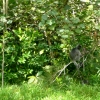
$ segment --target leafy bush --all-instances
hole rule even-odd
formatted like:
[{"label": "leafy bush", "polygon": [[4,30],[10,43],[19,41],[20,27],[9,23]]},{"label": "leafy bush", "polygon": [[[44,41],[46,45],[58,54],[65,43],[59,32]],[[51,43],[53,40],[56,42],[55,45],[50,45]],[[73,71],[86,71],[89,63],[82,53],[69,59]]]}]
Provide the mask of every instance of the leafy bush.
[{"label": "leafy bush", "polygon": [[[26,80],[28,76],[35,75],[40,71],[47,65],[53,66],[53,72],[61,68],[65,64],[69,62],[69,58],[68,56],[70,49],[78,44],[81,44],[84,50],[83,49],[84,57],[87,58],[85,63],[85,67],[86,71],[83,73],[82,71],[82,77],[86,78],[95,76],[100,69],[99,64],[100,64],[99,57],[100,56],[99,47],[100,43],[99,42],[100,25],[99,24],[100,10],[97,9],[99,5],[100,4],[96,1],[85,2],[72,0],[60,1],[58,0],[52,1],[45,0],[45,2],[41,0],[23,0],[15,1],[9,0],[9,6],[8,15],[6,19],[1,13],[0,18],[0,26],[0,31],[1,35],[4,28],[3,22],[5,18],[7,21],[7,28],[8,32],[5,33],[5,79],[7,82],[14,83],[19,83]],[[70,70],[71,71],[73,70],[73,65],[69,65],[72,66]],[[2,43],[0,43],[0,50],[2,47]],[[0,62],[2,61],[2,57],[0,57]],[[0,3],[0,8],[2,9],[1,5]]]}]

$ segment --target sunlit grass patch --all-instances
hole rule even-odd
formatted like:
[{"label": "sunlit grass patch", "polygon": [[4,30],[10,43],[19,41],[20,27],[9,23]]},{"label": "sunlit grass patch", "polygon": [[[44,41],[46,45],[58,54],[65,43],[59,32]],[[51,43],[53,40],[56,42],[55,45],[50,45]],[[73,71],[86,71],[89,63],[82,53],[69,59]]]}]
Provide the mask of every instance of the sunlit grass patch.
[{"label": "sunlit grass patch", "polygon": [[0,89],[0,100],[100,100],[100,88],[97,86],[93,86],[78,84],[72,83],[74,84],[72,84],[68,86],[64,86],[66,87],[62,88],[58,86],[56,86],[56,87],[52,85],[53,86],[48,86],[48,87],[44,85],[40,84],[42,85],[34,84],[23,84],[19,86],[15,85],[9,86],[7,86],[2,89]]}]

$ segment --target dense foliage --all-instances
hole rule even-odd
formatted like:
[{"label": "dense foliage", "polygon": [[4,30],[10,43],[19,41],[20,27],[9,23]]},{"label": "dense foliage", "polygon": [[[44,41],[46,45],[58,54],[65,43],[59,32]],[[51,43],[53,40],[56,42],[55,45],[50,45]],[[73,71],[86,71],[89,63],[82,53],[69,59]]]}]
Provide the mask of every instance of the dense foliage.
[{"label": "dense foliage", "polygon": [[[0,53],[2,56],[2,31],[4,28],[4,22],[7,22],[7,32],[4,33],[5,39],[5,78],[6,82],[13,83],[19,83],[25,81],[30,76],[35,76],[39,73],[41,73],[41,75],[54,77],[53,76],[53,75],[58,69],[62,68],[64,64],[66,64],[70,61],[69,58],[69,53],[70,49],[78,44],[81,44],[83,48],[82,51],[86,59],[85,64],[85,72],[81,72],[81,78],[90,81],[89,83],[95,82],[99,82],[100,76],[100,65],[99,67],[100,62],[99,58],[100,54],[99,51],[100,41],[99,37],[100,31],[99,33],[100,27],[100,18],[99,20],[100,14],[100,10],[98,9],[99,5],[99,0],[87,2],[83,2],[80,0],[54,0],[56,1],[50,0],[21,0],[15,1],[9,0],[8,15],[6,19],[1,13],[0,18],[0,35],[1,33],[0,42]],[[70,65],[69,72],[73,70],[74,66]],[[0,63],[2,63],[2,57],[0,57]],[[0,7],[2,9],[2,4]]]}]

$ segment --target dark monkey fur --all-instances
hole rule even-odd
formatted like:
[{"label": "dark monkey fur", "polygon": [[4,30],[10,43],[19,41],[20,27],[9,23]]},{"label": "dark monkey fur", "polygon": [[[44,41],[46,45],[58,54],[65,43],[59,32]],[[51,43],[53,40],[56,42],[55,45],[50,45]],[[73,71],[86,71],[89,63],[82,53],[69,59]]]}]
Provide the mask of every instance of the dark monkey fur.
[{"label": "dark monkey fur", "polygon": [[81,51],[80,53],[81,46],[79,44],[78,46],[72,49],[70,53],[70,57],[76,67],[79,68],[79,66],[80,66],[78,62],[80,61],[81,57]]}]

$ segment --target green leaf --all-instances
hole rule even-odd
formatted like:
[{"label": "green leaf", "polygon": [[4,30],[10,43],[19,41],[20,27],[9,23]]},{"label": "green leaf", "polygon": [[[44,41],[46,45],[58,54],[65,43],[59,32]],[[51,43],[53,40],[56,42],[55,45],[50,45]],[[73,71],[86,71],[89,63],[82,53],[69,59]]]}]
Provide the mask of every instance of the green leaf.
[{"label": "green leaf", "polygon": [[100,25],[97,25],[94,27],[100,31]]},{"label": "green leaf", "polygon": [[76,34],[77,33],[81,33],[81,29],[75,29]]},{"label": "green leaf", "polygon": [[42,75],[43,71],[39,71],[36,75],[36,77],[40,77],[38,76]]},{"label": "green leaf", "polygon": [[69,31],[68,35],[69,34],[71,35],[75,33],[73,31]]},{"label": "green leaf", "polygon": [[19,33],[22,33],[22,30],[19,26],[18,32],[19,30]]},{"label": "green leaf", "polygon": [[23,57],[27,58],[31,57],[30,52],[31,51],[24,53],[23,52]]},{"label": "green leaf", "polygon": [[39,54],[42,55],[44,53],[44,49],[40,51]]},{"label": "green leaf", "polygon": [[44,22],[40,22],[38,26],[39,26],[40,29],[46,29],[45,24]]},{"label": "green leaf", "polygon": [[60,29],[59,32],[61,32],[61,33],[65,31],[64,29]]},{"label": "green leaf", "polygon": [[85,28],[85,25],[84,24],[80,24],[76,27],[81,28]]},{"label": "green leaf", "polygon": [[88,10],[93,10],[93,5],[89,5],[88,8]]},{"label": "green leaf", "polygon": [[90,0],[81,0],[79,1],[86,2],[90,2]]},{"label": "green leaf", "polygon": [[42,16],[42,20],[47,20],[48,18],[46,14],[43,14]]},{"label": "green leaf", "polygon": [[73,17],[75,18],[71,18],[72,22],[76,24],[80,22],[80,19],[77,17]]},{"label": "green leaf", "polygon": [[0,22],[4,22],[3,23],[7,22],[6,17],[4,16],[0,16]]},{"label": "green leaf", "polygon": [[67,4],[64,8],[66,9],[64,10],[69,10],[71,7],[68,5]]},{"label": "green leaf", "polygon": [[28,84],[34,83],[37,83],[38,79],[34,76],[29,76],[28,79],[29,77]]},{"label": "green leaf", "polygon": [[65,47],[65,44],[61,44],[60,47],[63,48]]},{"label": "green leaf", "polygon": [[55,30],[55,25],[51,25],[53,26],[49,26],[50,31],[51,30]]},{"label": "green leaf", "polygon": [[26,61],[26,59],[22,57],[23,58],[20,57],[18,61],[19,63],[24,64]]},{"label": "green leaf", "polygon": [[47,21],[46,24],[51,25],[56,22],[54,21],[50,19],[50,20]]},{"label": "green leaf", "polygon": [[61,37],[65,39],[68,38],[68,35],[62,35]]}]

